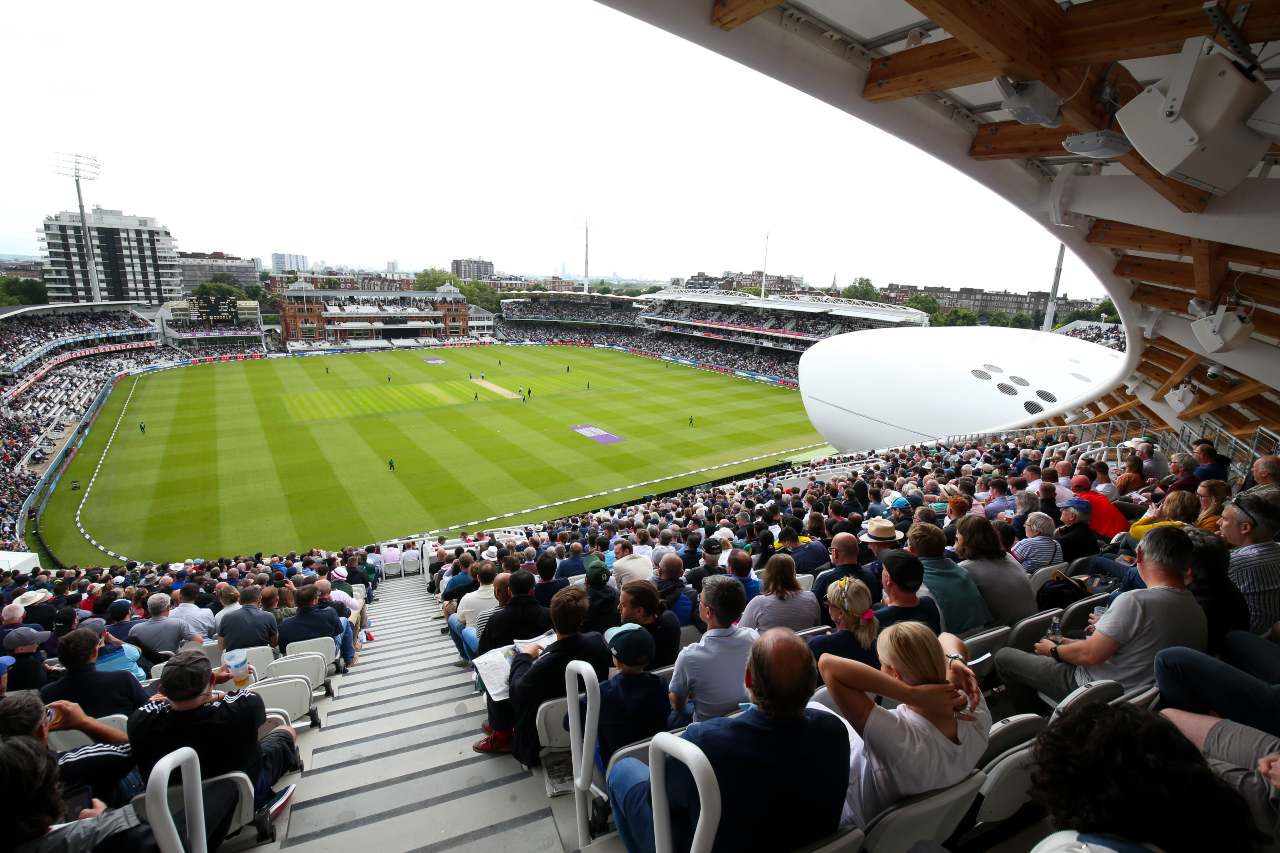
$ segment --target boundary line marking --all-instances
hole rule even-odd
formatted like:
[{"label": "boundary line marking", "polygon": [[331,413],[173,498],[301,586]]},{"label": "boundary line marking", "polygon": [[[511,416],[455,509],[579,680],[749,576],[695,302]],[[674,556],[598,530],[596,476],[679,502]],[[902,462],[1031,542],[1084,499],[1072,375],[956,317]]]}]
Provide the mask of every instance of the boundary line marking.
[{"label": "boundary line marking", "polygon": [[141,376],[137,374],[111,433],[96,464],[94,471],[87,484],[81,500],[77,506],[74,520],[77,528],[88,541],[99,550],[114,558],[128,562],[128,558],[109,549],[97,541],[84,527],[81,522],[81,513],[90,495],[102,466],[106,459],[127,411]]}]

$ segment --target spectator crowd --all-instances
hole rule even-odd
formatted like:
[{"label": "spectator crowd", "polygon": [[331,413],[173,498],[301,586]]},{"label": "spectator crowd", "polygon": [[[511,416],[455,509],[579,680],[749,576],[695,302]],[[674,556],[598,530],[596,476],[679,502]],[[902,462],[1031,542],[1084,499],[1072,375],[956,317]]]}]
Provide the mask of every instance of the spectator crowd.
[{"label": "spectator crowd", "polygon": [[1123,326],[1119,324],[1099,323],[1084,323],[1069,329],[1059,330],[1059,333],[1072,337],[1093,342],[1122,352],[1126,351],[1126,339]]},{"label": "spectator crowd", "polygon": [[150,330],[150,323],[128,311],[104,311],[91,313],[41,314],[30,316],[19,315],[5,318],[0,326],[0,363],[7,367],[62,339],[113,331]]},{"label": "spectator crowd", "polygon": [[[492,537],[470,536],[428,550],[432,589],[440,595],[463,668],[523,637],[555,636],[516,648],[503,691],[484,681],[489,700],[476,752],[511,753],[528,765],[542,753],[534,717],[541,703],[564,694],[564,671],[571,660],[587,661],[601,682],[596,762],[607,774],[610,818],[630,851],[654,849],[650,771],[634,759],[609,762],[618,748],[672,729],[701,748],[715,772],[723,806],[714,849],[787,849],[819,841],[841,828],[861,827],[899,799],[957,784],[981,767],[994,721],[1019,714],[1055,716],[1035,740],[1031,795],[1058,830],[1038,850],[1130,850],[1146,843],[1165,850],[1260,848],[1280,828],[1280,705],[1280,456],[1257,457],[1244,483],[1227,486],[1229,462],[1206,441],[1169,458],[1150,437],[1128,443],[1120,471],[1090,453],[1069,453],[1042,441],[919,447],[744,481],[687,490]],[[673,765],[666,779],[677,849],[686,849],[696,821],[696,794],[689,774]],[[998,647],[981,680],[969,664],[967,643],[1006,627],[1026,642]],[[1122,700],[1093,707],[1087,698],[1099,682],[1114,682]],[[1058,609],[1078,602],[1094,607],[1065,627]],[[1206,826],[1193,815],[1209,802],[1224,818]],[[1166,800],[1148,792],[1129,800],[1121,792],[1153,786]],[[1153,764],[1168,778],[1148,779]]]}]

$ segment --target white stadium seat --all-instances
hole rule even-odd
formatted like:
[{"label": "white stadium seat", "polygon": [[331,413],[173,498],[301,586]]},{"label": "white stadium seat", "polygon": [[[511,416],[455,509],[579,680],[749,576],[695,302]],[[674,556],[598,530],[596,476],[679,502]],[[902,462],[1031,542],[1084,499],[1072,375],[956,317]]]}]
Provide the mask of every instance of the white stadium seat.
[{"label": "white stadium seat", "polygon": [[284,656],[273,661],[258,676],[263,679],[269,679],[287,675],[295,675],[307,678],[311,686],[313,692],[323,689],[328,696],[337,696],[327,675],[328,662],[323,655],[313,652],[304,652]]},{"label": "white stadium seat", "polygon": [[947,788],[910,797],[882,812],[869,822],[866,831],[866,848],[875,853],[907,853],[918,841],[931,841],[942,844],[954,831],[975,799],[986,777],[981,771],[976,771],[963,781]]},{"label": "white stadium seat", "polygon": [[335,641],[330,638],[321,637],[303,641],[296,641],[288,645],[286,655],[293,655],[305,653],[318,653],[326,660],[326,666],[333,663],[337,660],[337,647]]},{"label": "white stadium seat", "polygon": [[307,677],[289,675],[255,682],[245,689],[260,695],[269,709],[278,709],[284,712],[291,724],[303,718],[308,718],[312,727],[319,727],[319,717],[312,705],[312,689]]},{"label": "white stadium seat", "polygon": [[1008,647],[1030,652],[1037,641],[1043,638],[1055,616],[1061,616],[1063,612],[1061,608],[1054,608],[1030,616],[1020,621],[1013,626],[1007,643]]},{"label": "white stadium seat", "polygon": [[1109,680],[1097,680],[1085,684],[1077,688],[1059,702],[1055,702],[1049,697],[1041,693],[1040,698],[1053,708],[1050,723],[1058,719],[1061,715],[1074,709],[1096,704],[1108,704],[1121,697],[1125,691],[1120,683]]}]

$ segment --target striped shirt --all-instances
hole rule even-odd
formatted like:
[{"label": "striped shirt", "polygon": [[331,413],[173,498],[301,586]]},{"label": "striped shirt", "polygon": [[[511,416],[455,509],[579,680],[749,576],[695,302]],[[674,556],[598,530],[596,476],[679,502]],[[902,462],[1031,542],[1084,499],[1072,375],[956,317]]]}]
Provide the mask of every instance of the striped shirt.
[{"label": "striped shirt", "polygon": [[487,609],[483,611],[476,617],[474,625],[469,627],[474,627],[477,638],[481,636],[491,616],[503,608],[501,604]]},{"label": "striped shirt", "polygon": [[1012,553],[1019,560],[1026,571],[1031,572],[1063,562],[1063,554],[1060,543],[1051,537],[1040,535],[1020,540],[1013,546]]},{"label": "striped shirt", "polygon": [[1250,630],[1255,633],[1264,632],[1280,619],[1280,543],[1267,542],[1235,548],[1231,553],[1228,573],[1230,578],[1246,599],[1250,615]]}]

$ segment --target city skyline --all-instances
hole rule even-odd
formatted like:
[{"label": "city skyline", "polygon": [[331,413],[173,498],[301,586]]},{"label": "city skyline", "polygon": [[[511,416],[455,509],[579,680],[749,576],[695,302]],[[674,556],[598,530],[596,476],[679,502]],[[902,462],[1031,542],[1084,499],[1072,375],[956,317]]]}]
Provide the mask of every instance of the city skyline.
[{"label": "city skyline", "polygon": [[[47,166],[55,151],[82,150],[102,161],[101,179],[86,187],[85,203],[154,218],[171,228],[178,250],[267,258],[282,248],[377,271],[397,257],[400,270],[444,267],[454,258],[489,257],[505,272],[580,274],[583,220],[591,219],[591,267],[654,282],[704,272],[761,269],[768,232],[769,268],[823,287],[833,278],[1015,290],[1047,289],[1057,248],[1054,237],[989,191],[906,144],[762,75],[587,0],[534,6],[489,0],[443,10],[278,6],[258,10],[258,35],[289,34],[294,50],[255,50],[247,63],[227,64],[219,46],[243,36],[234,13],[198,22],[208,36],[194,43],[171,35],[196,22],[194,11],[176,8],[127,24],[102,7],[86,6],[68,29],[33,8],[15,8],[15,25],[27,35],[2,59],[11,71],[40,64],[47,86],[15,91],[11,113],[31,117],[29,132],[16,135],[3,165],[7,202],[0,214],[0,253],[39,255],[36,231],[44,217],[74,206],[74,189]],[[93,82],[108,61],[122,74],[145,73],[158,123],[143,136]],[[1074,295],[1103,295],[1099,282],[1069,255],[1062,288]],[[241,109],[237,133],[211,132],[214,114]],[[281,98],[295,105],[296,120],[275,120],[265,106]],[[590,107],[587,133],[564,133],[580,103]],[[468,111],[484,121],[458,128],[449,116]],[[343,63],[323,62],[325,51],[341,47]],[[543,35],[536,46],[520,35],[534,29]]]}]

